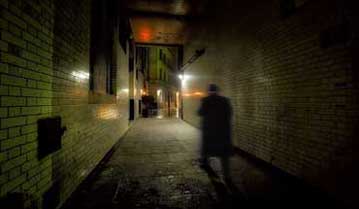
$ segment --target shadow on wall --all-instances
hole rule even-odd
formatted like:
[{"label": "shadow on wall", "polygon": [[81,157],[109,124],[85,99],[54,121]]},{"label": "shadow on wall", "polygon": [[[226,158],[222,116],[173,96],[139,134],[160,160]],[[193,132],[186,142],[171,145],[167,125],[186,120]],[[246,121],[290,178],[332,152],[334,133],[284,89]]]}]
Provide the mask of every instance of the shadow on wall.
[{"label": "shadow on wall", "polygon": [[27,193],[13,192],[15,193],[9,193],[5,196],[0,199],[0,202],[1,208],[8,209],[55,209],[58,205],[60,202],[60,184],[58,183],[53,183],[53,184],[49,190],[44,193],[43,198],[42,204],[39,204],[38,197],[35,196]]},{"label": "shadow on wall", "polygon": [[24,193],[10,193],[0,199],[0,204],[2,208],[11,209],[38,209],[39,207],[37,203],[36,198],[34,198],[34,196]]}]

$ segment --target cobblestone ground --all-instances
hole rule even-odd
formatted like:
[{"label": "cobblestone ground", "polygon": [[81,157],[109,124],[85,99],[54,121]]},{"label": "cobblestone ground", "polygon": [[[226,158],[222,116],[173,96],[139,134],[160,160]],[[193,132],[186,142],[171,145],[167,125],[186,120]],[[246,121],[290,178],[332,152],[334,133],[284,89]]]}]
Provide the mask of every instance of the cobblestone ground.
[{"label": "cobblestone ground", "polygon": [[175,209],[183,208],[187,209],[224,208],[261,208],[266,207],[287,208],[321,207],[331,208],[335,205],[319,192],[315,192],[286,176],[238,155],[231,159],[231,174],[234,181],[226,183],[222,180],[219,163],[215,158],[211,160],[212,170],[203,171],[198,167],[199,130],[177,119],[142,119],[137,121],[120,143],[118,147],[107,162],[100,165],[97,173],[78,189],[62,209],[113,209],[117,208],[132,209]]}]

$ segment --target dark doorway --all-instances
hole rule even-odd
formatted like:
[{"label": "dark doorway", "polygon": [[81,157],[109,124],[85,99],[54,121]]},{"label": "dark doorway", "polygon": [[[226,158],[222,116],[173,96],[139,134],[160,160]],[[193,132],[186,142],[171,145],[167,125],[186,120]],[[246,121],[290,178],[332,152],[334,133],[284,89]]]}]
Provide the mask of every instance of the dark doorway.
[{"label": "dark doorway", "polygon": [[140,100],[138,101],[139,107],[138,105],[139,109],[138,107],[138,113],[141,114],[142,112],[142,100]]},{"label": "dark doorway", "polygon": [[134,99],[130,99],[130,103],[129,112],[130,110],[129,115],[129,120],[131,121],[135,119],[135,103]]}]

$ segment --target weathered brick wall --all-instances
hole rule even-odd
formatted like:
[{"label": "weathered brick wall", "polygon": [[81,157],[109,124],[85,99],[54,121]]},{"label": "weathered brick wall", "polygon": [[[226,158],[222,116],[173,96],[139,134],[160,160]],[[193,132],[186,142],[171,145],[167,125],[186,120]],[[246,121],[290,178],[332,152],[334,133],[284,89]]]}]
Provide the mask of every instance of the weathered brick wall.
[{"label": "weathered brick wall", "polygon": [[[235,143],[242,149],[269,163],[322,188],[341,199],[355,204],[355,188],[358,184],[355,162],[358,158],[357,129],[358,120],[357,71],[352,64],[355,30],[357,23],[350,15],[354,8],[349,6],[350,1],[320,0],[309,0],[288,17],[281,18],[278,1],[272,1],[224,1],[217,5],[210,5],[211,13],[194,22],[189,41],[185,46],[185,57],[190,57],[194,50],[204,47],[208,48],[205,54],[185,72],[189,75],[197,75],[199,78],[187,84],[192,92],[194,87],[204,89],[207,83],[218,78],[224,94],[230,98],[234,109],[234,123],[233,128]],[[325,31],[345,22],[350,30],[348,41],[321,48],[321,34]],[[194,116],[198,105],[198,98],[189,98],[185,103],[185,120],[198,125],[198,117]],[[341,29],[339,34],[346,33]],[[336,32],[328,32],[332,35]]]},{"label": "weathered brick wall", "polygon": [[[117,74],[119,78],[117,95],[113,96],[117,101],[106,104],[89,104],[89,82],[90,14],[91,9],[90,0],[73,1],[69,0],[46,0],[42,1],[32,0],[0,0],[0,140],[0,198],[12,193],[22,193],[28,195],[29,200],[36,200],[40,209],[44,193],[55,183],[59,185],[59,190],[54,194],[59,195],[61,205],[66,200],[76,187],[90,172],[126,130],[128,126],[128,91],[120,91],[128,87],[128,72],[127,57],[117,43],[115,50],[117,57],[115,66],[118,70]],[[62,125],[68,128],[62,139],[62,149],[40,160],[38,158],[37,120],[50,116],[62,116]]]}]

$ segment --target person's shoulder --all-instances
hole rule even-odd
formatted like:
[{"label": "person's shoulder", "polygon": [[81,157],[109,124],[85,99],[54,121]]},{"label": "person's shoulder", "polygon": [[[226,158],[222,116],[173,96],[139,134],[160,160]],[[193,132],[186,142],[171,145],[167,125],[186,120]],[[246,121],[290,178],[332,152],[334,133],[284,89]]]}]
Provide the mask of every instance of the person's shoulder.
[{"label": "person's shoulder", "polygon": [[200,100],[205,101],[210,100],[212,98],[210,96],[206,96],[204,97]]},{"label": "person's shoulder", "polygon": [[208,102],[209,101],[209,97],[208,96],[206,97],[201,98],[201,102],[204,103]]}]

